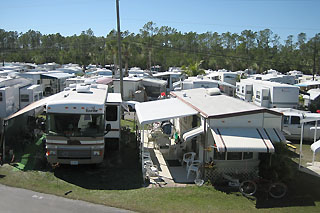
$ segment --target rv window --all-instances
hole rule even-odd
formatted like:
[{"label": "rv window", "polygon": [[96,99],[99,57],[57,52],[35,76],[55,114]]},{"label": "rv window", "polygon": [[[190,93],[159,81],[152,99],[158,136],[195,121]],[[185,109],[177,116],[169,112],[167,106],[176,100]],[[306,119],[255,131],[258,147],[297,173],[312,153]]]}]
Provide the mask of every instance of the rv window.
[{"label": "rv window", "polygon": [[237,86],[237,90],[239,93],[240,89],[240,86],[238,84]]},{"label": "rv window", "polygon": [[300,124],[300,117],[296,116],[291,116],[291,124]]},{"label": "rv window", "polygon": [[34,101],[37,101],[38,99],[38,95],[34,95]]},{"label": "rv window", "polygon": [[242,152],[228,152],[227,155],[227,160],[242,160]]},{"label": "rv window", "polygon": [[108,105],[106,108],[106,120],[109,121],[117,121],[118,115],[118,111],[117,113],[118,109],[117,111],[118,107],[115,105]]},{"label": "rv window", "polygon": [[244,86],[242,86],[242,90],[241,93],[244,93]]},{"label": "rv window", "polygon": [[289,116],[284,116],[284,124],[289,124]]},{"label": "rv window", "polygon": [[29,102],[29,95],[25,94],[23,94],[20,96],[21,102]]},{"label": "rv window", "polygon": [[269,96],[263,96],[263,100],[269,100]]},{"label": "rv window", "polygon": [[4,100],[3,99],[2,92],[0,92],[0,101]]},{"label": "rv window", "polygon": [[256,94],[256,98],[260,100],[260,91],[257,91]]},{"label": "rv window", "polygon": [[90,137],[102,136],[104,133],[104,116],[100,114],[91,114],[93,115],[85,114],[52,114],[48,113],[47,116],[47,129],[49,135],[61,136]]},{"label": "rv window", "polygon": [[253,157],[253,152],[244,152],[243,154],[243,158],[244,160],[248,159],[252,159]]},{"label": "rv window", "polygon": [[[306,122],[305,125],[308,125],[315,126],[316,122],[317,121],[312,121],[310,122]],[[317,125],[318,127],[320,123],[319,120]]]},{"label": "rv window", "polygon": [[226,153],[224,152],[218,152],[217,149],[214,149],[214,159],[217,160],[225,160],[225,157]]},{"label": "rv window", "polygon": [[247,89],[246,94],[250,95],[251,93],[252,95],[252,91],[248,90]]}]

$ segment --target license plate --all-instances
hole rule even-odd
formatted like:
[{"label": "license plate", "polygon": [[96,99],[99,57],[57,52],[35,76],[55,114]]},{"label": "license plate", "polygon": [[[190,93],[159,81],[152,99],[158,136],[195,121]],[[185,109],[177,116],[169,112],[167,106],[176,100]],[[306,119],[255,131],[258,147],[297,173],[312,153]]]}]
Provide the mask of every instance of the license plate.
[{"label": "license plate", "polygon": [[78,165],[78,161],[71,161],[70,164],[73,165]]}]

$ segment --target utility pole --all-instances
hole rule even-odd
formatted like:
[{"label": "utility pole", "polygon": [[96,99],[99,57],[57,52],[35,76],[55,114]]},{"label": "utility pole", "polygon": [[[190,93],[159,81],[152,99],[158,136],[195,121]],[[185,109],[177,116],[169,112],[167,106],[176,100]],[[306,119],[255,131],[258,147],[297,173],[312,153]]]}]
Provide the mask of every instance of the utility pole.
[{"label": "utility pole", "polygon": [[121,49],[121,38],[120,23],[119,6],[119,0],[116,0],[117,19],[117,27],[118,43],[118,49],[119,63],[120,79],[120,90],[121,96],[123,99],[123,77],[122,68]]},{"label": "utility pole", "polygon": [[314,81],[314,77],[316,74],[316,37],[315,35],[314,42],[314,47],[313,62],[313,79]]}]

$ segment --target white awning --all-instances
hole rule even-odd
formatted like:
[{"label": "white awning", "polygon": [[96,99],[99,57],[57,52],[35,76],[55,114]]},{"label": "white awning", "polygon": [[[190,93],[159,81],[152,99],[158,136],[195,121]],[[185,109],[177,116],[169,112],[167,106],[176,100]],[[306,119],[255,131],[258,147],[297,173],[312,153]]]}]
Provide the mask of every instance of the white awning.
[{"label": "white awning", "polygon": [[173,118],[183,117],[192,115],[196,115],[198,112],[194,109],[189,106],[178,99],[172,98],[173,99],[168,99],[153,101],[145,102],[136,104],[135,109],[136,107],[136,113],[140,124],[144,125],[145,124],[149,124],[155,122],[163,121],[172,119]]},{"label": "white awning", "polygon": [[311,150],[315,153],[319,152],[320,150],[320,140],[319,140],[315,142],[311,145]]},{"label": "white awning", "polygon": [[252,128],[215,128],[210,130],[215,141],[218,152],[262,152],[266,153],[270,152],[274,152],[274,148],[272,143],[267,135],[265,130],[261,128],[262,129]]},{"label": "white awning", "polygon": [[195,128],[194,128],[187,132],[183,134],[183,140],[186,141],[190,140],[195,137],[203,133],[204,131],[204,126],[200,126]]},{"label": "white awning", "polygon": [[52,95],[48,97],[41,99],[28,105],[15,113],[3,119],[5,120],[9,120],[13,118],[18,116],[35,109],[42,106],[46,105],[48,102],[49,101],[54,99],[57,94],[53,94],[55,95]]}]

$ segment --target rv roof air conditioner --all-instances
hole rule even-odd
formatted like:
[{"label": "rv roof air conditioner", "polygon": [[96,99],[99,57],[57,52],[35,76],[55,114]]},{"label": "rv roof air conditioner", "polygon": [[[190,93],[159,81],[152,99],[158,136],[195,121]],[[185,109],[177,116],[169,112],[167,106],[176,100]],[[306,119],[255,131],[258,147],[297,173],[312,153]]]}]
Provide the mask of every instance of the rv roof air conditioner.
[{"label": "rv roof air conditioner", "polygon": [[98,85],[96,84],[91,84],[91,88],[98,88]]},{"label": "rv roof air conditioner", "polygon": [[222,94],[221,93],[220,89],[218,88],[209,88],[208,90],[207,88],[207,94],[210,96],[214,96]]},{"label": "rv roof air conditioner", "polygon": [[90,91],[90,85],[78,84],[76,87],[77,94],[78,93],[92,93],[92,91]]},{"label": "rv roof air conditioner", "polygon": [[94,83],[96,82],[92,79],[86,79],[84,82],[85,85],[89,85]]}]

